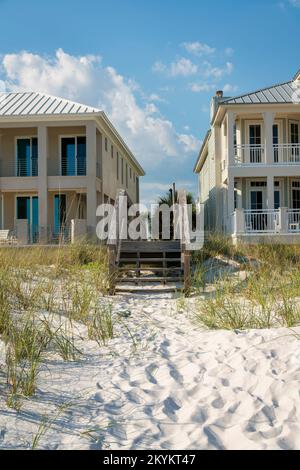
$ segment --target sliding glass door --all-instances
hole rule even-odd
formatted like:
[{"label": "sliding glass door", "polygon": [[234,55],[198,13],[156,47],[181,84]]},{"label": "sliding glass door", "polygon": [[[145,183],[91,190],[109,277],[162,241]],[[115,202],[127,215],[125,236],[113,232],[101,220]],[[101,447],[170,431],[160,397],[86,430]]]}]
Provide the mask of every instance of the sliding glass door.
[{"label": "sliding glass door", "polygon": [[36,243],[38,240],[39,228],[39,224],[38,211],[39,213],[38,204],[38,196],[17,196],[16,201],[16,220],[27,220],[28,224],[28,238],[31,243]]},{"label": "sliding glass door", "polygon": [[61,137],[61,172],[62,176],[82,176],[86,175],[86,136],[78,136],[76,137]]},{"label": "sliding glass door", "polygon": [[57,236],[61,235],[65,230],[66,226],[66,195],[64,194],[58,194],[54,196],[54,235]]},{"label": "sliding glass door", "polygon": [[20,177],[31,176],[38,176],[38,143],[37,138],[18,138],[17,141],[16,171],[16,176],[22,176]]}]

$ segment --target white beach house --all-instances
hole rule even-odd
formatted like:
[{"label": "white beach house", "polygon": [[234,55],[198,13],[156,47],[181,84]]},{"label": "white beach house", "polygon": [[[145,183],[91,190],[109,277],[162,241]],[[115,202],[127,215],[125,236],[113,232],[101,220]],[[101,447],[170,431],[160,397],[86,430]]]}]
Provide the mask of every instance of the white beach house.
[{"label": "white beach house", "polygon": [[300,87],[300,71],[291,81],[233,98],[226,98],[220,90],[213,99],[211,107],[211,127],[205,138],[194,170],[199,176],[200,201],[205,205],[205,220],[206,230],[221,232],[231,236],[234,242],[242,241],[257,243],[265,242],[300,243]]},{"label": "white beach house", "polygon": [[0,230],[9,233],[14,233],[25,243],[36,242],[47,243],[63,237],[69,238],[71,222],[73,229],[81,234],[88,233],[95,236],[97,206],[103,202],[114,202],[118,188],[125,189],[132,204],[139,201],[139,177],[144,175],[144,171],[121,137],[103,112],[88,106],[40,93],[26,92],[24,93],[0,93]]}]

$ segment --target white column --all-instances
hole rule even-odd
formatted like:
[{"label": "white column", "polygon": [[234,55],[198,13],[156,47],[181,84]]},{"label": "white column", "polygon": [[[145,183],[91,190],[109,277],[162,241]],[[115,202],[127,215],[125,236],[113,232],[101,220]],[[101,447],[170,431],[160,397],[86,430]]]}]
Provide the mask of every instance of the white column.
[{"label": "white column", "polygon": [[284,207],[282,207],[281,206],[279,215],[280,225],[280,232],[283,233],[288,233],[289,224],[288,223],[288,208]]},{"label": "white column", "polygon": [[38,193],[39,215],[39,239],[40,243],[47,243],[48,216],[48,190],[47,167],[48,145],[48,134],[46,125],[42,124],[38,126]]},{"label": "white column", "polygon": [[229,233],[232,233],[233,229],[233,224],[234,204],[234,179],[233,177],[229,177],[228,180],[228,227]]},{"label": "white column", "polygon": [[267,177],[267,206],[269,210],[274,210],[274,178],[272,175]]},{"label": "white column", "polygon": [[236,224],[236,234],[241,234],[245,233],[245,214],[243,209],[237,209],[236,212],[235,216]]},{"label": "white column", "polygon": [[265,155],[265,161],[267,165],[273,165],[274,163],[273,139],[273,131],[274,117],[274,113],[268,111],[264,113],[263,112],[264,124],[264,133]]},{"label": "white column", "polygon": [[88,234],[93,237],[96,236],[96,226],[97,222],[96,215],[97,203],[96,180],[96,154],[97,150],[96,139],[96,125],[95,121],[89,121],[86,126],[86,136],[87,148],[86,152],[87,156],[87,226]]},{"label": "white column", "polygon": [[228,165],[232,167],[235,163],[234,152],[234,128],[236,116],[236,114],[231,111],[227,111],[227,145],[228,161]]}]

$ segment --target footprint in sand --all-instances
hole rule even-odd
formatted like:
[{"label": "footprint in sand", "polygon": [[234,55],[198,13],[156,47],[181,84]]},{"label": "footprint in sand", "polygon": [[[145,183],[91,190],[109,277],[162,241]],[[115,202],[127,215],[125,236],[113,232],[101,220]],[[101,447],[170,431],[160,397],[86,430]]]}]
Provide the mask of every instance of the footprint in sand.
[{"label": "footprint in sand", "polygon": [[224,408],[225,404],[225,403],[221,397],[220,397],[216,399],[212,402],[212,406],[216,409],[220,409]]},{"label": "footprint in sand", "polygon": [[156,364],[151,364],[145,368],[145,370],[146,376],[148,381],[155,385],[159,384],[158,383],[156,379],[153,374],[154,372],[158,370],[158,365]]},{"label": "footprint in sand", "polygon": [[176,416],[176,412],[181,408],[181,404],[177,403],[173,398],[169,396],[168,398],[164,400],[164,407],[162,411],[173,421],[175,421],[177,420]]}]

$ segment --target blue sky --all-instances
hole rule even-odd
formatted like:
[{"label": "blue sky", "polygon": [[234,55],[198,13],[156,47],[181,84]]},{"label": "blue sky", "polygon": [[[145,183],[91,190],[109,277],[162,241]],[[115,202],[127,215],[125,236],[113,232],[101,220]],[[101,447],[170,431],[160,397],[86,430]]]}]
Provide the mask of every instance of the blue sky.
[{"label": "blue sky", "polygon": [[105,110],[143,165],[147,173],[142,185],[142,198],[148,202],[165,190],[174,181],[190,190],[196,190],[196,178],[192,171],[201,142],[209,125],[209,102],[216,89],[225,88],[227,95],[234,95],[291,79],[300,66],[299,43],[300,0],[254,0],[250,2],[234,0],[126,0],[94,1],[62,0],[42,1],[0,0],[0,90],[36,89],[101,107]]}]

